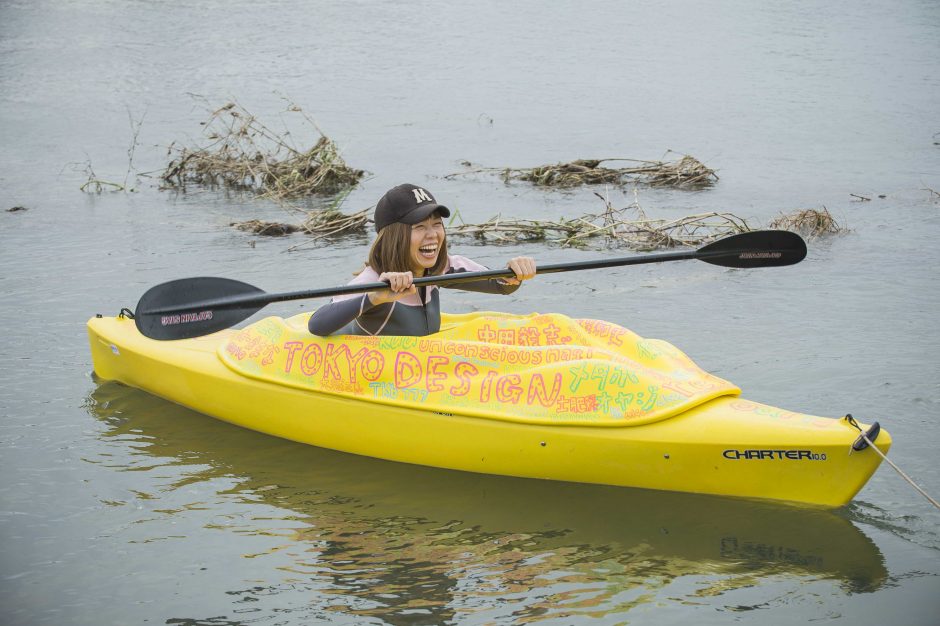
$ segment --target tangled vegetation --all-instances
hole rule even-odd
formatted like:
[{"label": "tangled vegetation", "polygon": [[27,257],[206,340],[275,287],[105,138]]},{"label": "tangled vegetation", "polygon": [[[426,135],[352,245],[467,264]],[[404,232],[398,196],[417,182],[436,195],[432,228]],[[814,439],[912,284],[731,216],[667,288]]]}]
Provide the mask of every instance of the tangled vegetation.
[{"label": "tangled vegetation", "polygon": [[329,195],[339,193],[356,185],[365,172],[347,166],[337,147],[297,105],[289,105],[288,112],[300,114],[307,123],[315,128],[319,136],[312,147],[302,149],[295,146],[289,132],[276,133],[240,105],[231,102],[212,112],[208,120],[203,123],[205,136],[211,142],[202,147],[190,148],[173,144],[169,149],[170,161],[163,174],[163,181],[174,186],[184,186],[188,183],[207,185],[221,185],[229,188],[255,192],[264,197],[279,199],[295,198],[312,194]]},{"label": "tangled vegetation", "polygon": [[[465,223],[457,211],[447,226],[447,236],[473,243],[502,245],[537,242],[566,247],[605,249],[624,248],[647,251],[680,247],[700,247],[721,238],[758,229],[739,216],[728,212],[705,212],[674,218],[650,218],[636,200],[624,208],[617,208],[599,194],[594,194],[604,202],[604,210],[572,218],[544,219],[514,219],[497,215],[482,223]],[[235,227],[258,235],[281,236],[299,232],[310,236],[287,250],[292,251],[319,241],[352,234],[364,234],[372,223],[370,207],[348,215],[335,208],[309,212],[303,224],[293,224],[255,220],[233,223]],[[827,209],[801,209],[779,216],[768,225],[770,229],[789,230],[808,238],[846,233],[848,229],[838,223]]]},{"label": "tangled vegetation", "polygon": [[[565,189],[584,185],[603,184],[621,185],[630,184],[643,184],[655,187],[698,188],[710,186],[718,180],[717,174],[692,156],[684,155],[674,161],[649,161],[619,158],[599,159],[583,159],[531,168],[479,168],[449,175],[445,179],[477,173],[498,173],[506,183],[513,180],[526,181],[538,186]],[[635,165],[619,168],[605,167],[600,164],[614,161],[629,161]]]},{"label": "tangled vegetation", "polygon": [[772,229],[789,230],[808,238],[814,238],[819,236],[841,234],[848,232],[847,228],[838,223],[828,210],[824,207],[820,209],[804,209],[780,216],[772,221],[769,226]]},{"label": "tangled vegetation", "polygon": [[554,220],[507,219],[498,215],[481,224],[451,223],[447,228],[450,236],[471,238],[481,243],[507,244],[540,241],[564,247],[587,247],[590,243],[604,248],[625,247],[641,250],[651,250],[681,246],[698,246],[729,235],[751,230],[745,220],[730,213],[705,212],[674,219],[656,219],[648,217],[637,201],[624,208],[616,208],[599,194],[595,194],[606,204],[603,212],[586,214],[572,219],[561,218]]},{"label": "tangled vegetation", "polygon": [[335,208],[307,212],[307,218],[302,224],[295,224],[257,220],[252,220],[230,224],[241,230],[264,236],[281,236],[301,232],[311,236],[303,242],[290,247],[290,251],[313,243],[324,238],[330,238],[344,235],[364,233],[372,222],[371,207],[351,214],[346,214]]}]

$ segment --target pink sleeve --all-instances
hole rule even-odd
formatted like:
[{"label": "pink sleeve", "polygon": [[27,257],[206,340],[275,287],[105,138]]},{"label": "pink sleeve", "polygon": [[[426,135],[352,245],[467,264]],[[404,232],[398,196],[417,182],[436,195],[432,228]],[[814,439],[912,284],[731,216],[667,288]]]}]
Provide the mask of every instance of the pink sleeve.
[{"label": "pink sleeve", "polygon": [[[371,267],[367,266],[347,284],[352,285],[378,282],[378,275]],[[361,298],[363,294],[346,294],[332,297],[332,302],[338,302],[355,298]]]},{"label": "pink sleeve", "polygon": [[456,270],[462,270],[471,272],[487,270],[488,268],[466,257],[457,255],[449,255],[449,263],[450,267]]}]

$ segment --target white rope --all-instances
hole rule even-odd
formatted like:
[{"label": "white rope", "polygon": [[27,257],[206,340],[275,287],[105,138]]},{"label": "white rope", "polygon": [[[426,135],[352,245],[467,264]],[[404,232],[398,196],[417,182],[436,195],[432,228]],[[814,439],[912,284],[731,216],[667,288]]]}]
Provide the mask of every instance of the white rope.
[{"label": "white rope", "polygon": [[878,448],[874,444],[862,430],[861,436],[871,449],[880,455],[882,459],[886,462],[916,490],[922,495],[935,507],[940,511],[940,503],[929,495],[919,486],[904,472],[894,463]]}]

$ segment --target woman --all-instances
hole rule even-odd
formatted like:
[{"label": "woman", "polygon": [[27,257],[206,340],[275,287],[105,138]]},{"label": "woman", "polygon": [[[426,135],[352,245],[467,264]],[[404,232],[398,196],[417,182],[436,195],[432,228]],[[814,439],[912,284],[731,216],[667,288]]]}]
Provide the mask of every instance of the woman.
[{"label": "woman", "polygon": [[[432,195],[424,189],[410,184],[402,184],[388,191],[377,203],[374,218],[378,235],[370,250],[366,267],[350,284],[389,282],[389,289],[337,297],[314,313],[309,320],[308,327],[311,333],[321,336],[339,334],[424,336],[440,330],[439,289],[433,285],[417,289],[412,282],[415,276],[486,270],[486,268],[462,256],[448,255],[443,220],[451,215],[449,209],[437,203]],[[507,265],[515,274],[515,278],[489,279],[458,284],[455,288],[471,291],[506,294],[513,293],[523,280],[531,279],[536,273],[536,263],[531,257],[515,257]]]}]

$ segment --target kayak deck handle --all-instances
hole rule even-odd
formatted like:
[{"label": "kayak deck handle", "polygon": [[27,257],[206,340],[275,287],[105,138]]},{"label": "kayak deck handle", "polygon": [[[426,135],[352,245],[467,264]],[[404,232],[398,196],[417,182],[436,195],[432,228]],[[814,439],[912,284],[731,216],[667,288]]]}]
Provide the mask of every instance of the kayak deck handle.
[{"label": "kayak deck handle", "polygon": [[846,421],[860,431],[860,434],[852,445],[852,451],[861,451],[869,447],[877,438],[881,429],[879,422],[875,421],[867,431],[862,432],[860,427],[851,414],[847,414],[844,418]]}]

